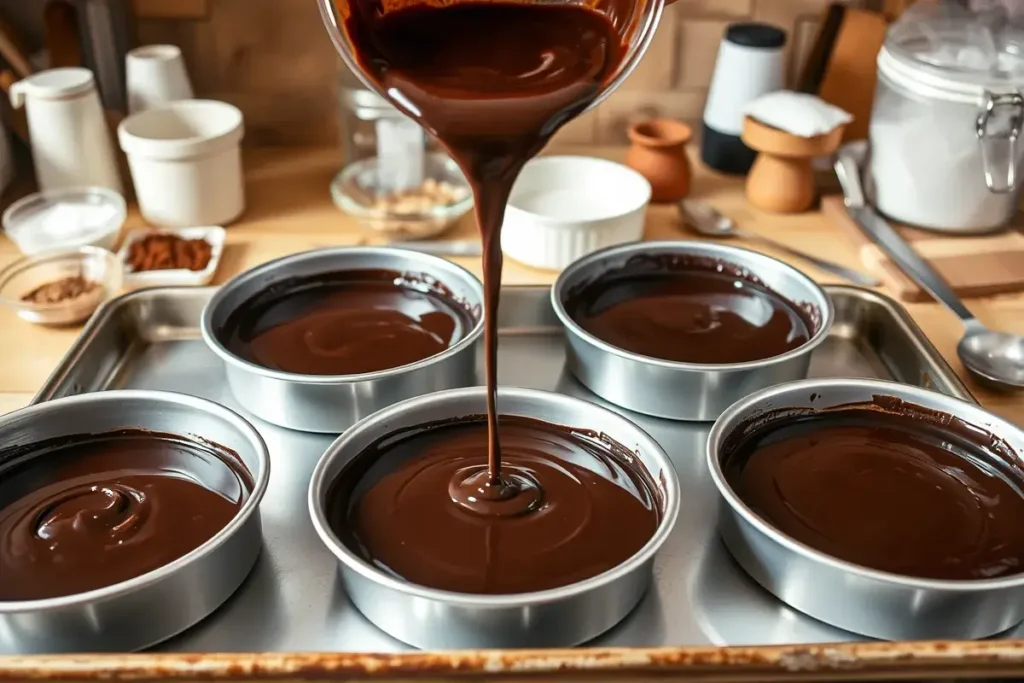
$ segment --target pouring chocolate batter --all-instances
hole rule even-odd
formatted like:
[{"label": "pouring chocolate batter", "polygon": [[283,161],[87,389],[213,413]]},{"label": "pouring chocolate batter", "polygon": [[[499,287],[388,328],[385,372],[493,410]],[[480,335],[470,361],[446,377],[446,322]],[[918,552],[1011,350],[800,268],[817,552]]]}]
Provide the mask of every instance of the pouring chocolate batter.
[{"label": "pouring chocolate batter", "polygon": [[502,266],[500,230],[509,193],[521,167],[543,147],[559,127],[586,109],[616,72],[626,52],[623,37],[612,21],[614,8],[605,15],[585,6],[498,2],[468,2],[438,5],[387,3],[382,0],[354,0],[343,7],[344,29],[355,49],[359,66],[400,108],[409,113],[445,146],[467,177],[472,187],[484,254],[486,378],[488,394],[488,469],[456,483],[452,489],[456,501],[473,504],[486,513],[491,503],[504,510],[501,501],[521,498],[522,512],[528,510],[530,496],[521,497],[515,480],[503,477],[495,401],[497,377],[497,319]]},{"label": "pouring chocolate batter", "polygon": [[0,451],[0,459],[31,457],[0,475],[0,601],[36,600],[76,594],[120,583],[159,568],[191,552],[224,528],[236,515],[253,489],[253,479],[232,453],[219,453],[208,445],[171,435],[132,430],[111,433],[63,437],[17,450]]}]

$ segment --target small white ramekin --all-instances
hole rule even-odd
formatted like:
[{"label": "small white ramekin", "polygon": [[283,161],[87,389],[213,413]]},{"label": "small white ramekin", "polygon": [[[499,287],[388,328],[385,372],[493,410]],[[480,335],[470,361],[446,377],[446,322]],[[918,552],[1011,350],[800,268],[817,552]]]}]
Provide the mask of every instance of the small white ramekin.
[{"label": "small white ramekin", "polygon": [[643,176],[624,165],[598,158],[579,156],[550,156],[532,160],[523,169],[513,188],[506,210],[502,236],[502,249],[507,256],[523,264],[542,269],[559,270],[590,253],[607,247],[642,239],[646,209],[651,199],[651,186]]},{"label": "small white ramekin", "polygon": [[149,224],[165,227],[185,227],[199,225],[227,225],[243,212],[245,203],[240,144],[244,133],[243,116],[239,109],[227,103],[209,100],[184,100],[129,116],[118,128],[119,142],[127,157],[141,213]]}]

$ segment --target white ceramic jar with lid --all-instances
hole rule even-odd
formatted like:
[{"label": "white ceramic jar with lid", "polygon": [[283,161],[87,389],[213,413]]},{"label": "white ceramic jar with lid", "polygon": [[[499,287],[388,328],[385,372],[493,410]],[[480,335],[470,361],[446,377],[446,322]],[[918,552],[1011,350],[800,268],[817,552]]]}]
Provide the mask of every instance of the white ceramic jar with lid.
[{"label": "white ceramic jar with lid", "polygon": [[870,128],[871,151],[870,172],[877,209],[893,220],[945,232],[984,233],[1006,226],[1018,211],[1022,181],[1020,166],[1024,151],[1020,137],[1024,123],[1024,54],[1021,50],[1023,33],[999,11],[975,14],[950,1],[916,5],[892,26],[878,58],[878,84]]}]

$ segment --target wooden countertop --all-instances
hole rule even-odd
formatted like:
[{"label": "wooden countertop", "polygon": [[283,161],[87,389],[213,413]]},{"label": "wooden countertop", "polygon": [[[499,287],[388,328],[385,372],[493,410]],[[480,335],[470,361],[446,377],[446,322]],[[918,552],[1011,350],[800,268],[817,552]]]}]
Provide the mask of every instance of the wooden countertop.
[{"label": "wooden countertop", "polygon": [[[382,241],[333,207],[327,185],[341,163],[338,151],[326,149],[279,148],[246,150],[248,212],[228,229],[226,248],[216,282],[271,259],[316,247],[378,243]],[[692,196],[709,201],[745,228],[814,254],[854,267],[861,267],[854,249],[830,222],[817,212],[793,216],[769,216],[746,205],[741,182],[706,172],[696,163]],[[4,307],[0,314],[0,414],[27,405],[81,329],[55,330],[27,324]],[[955,355],[955,348],[963,329],[958,319],[936,303],[907,305],[911,315],[987,408],[1024,426],[1024,395],[996,395],[988,392],[970,381]],[[970,300],[967,304],[984,323],[1005,331],[1024,333],[1024,295]],[[648,239],[690,239],[672,206],[652,206],[648,215],[645,234]],[[504,278],[505,284],[537,284],[553,282],[557,273],[534,270],[506,259]],[[442,239],[472,238],[477,233],[469,215]],[[0,268],[20,256],[15,246],[0,236]],[[573,151],[621,159],[625,150],[588,148]],[[805,264],[794,264],[824,283],[841,281]],[[455,259],[479,275],[479,259]],[[143,226],[139,215],[132,213],[125,228]],[[788,261],[787,257],[757,245],[757,249]]]}]

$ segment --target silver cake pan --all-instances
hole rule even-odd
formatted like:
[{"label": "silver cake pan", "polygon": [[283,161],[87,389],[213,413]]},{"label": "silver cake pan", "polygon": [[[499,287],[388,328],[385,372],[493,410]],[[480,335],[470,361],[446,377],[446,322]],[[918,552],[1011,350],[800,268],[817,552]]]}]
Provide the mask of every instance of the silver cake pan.
[{"label": "silver cake pan", "polygon": [[636,453],[660,492],[662,519],[654,535],[638,553],[614,569],[581,582],[546,591],[511,595],[482,595],[435,590],[406,582],[369,564],[338,539],[330,527],[324,510],[331,483],[371,444],[394,431],[436,421],[485,413],[485,388],[477,387],[436,393],[400,403],[365,419],[332,443],[314,470],[309,491],[309,506],[315,530],[340,563],[340,578],[352,602],[369,620],[396,639],[422,649],[569,647],[589,640],[612,628],[636,606],[651,582],[654,557],[675,524],[679,506],[679,484],[671,462],[661,447],[645,432],[624,417],[596,405],[563,395],[533,390],[503,387],[498,390],[497,407],[500,414],[530,417],[565,426],[599,431]]},{"label": "silver cake pan", "polygon": [[[598,251],[571,264],[560,276],[552,289],[552,306],[564,326],[567,343],[567,366],[575,377],[592,392],[611,403],[633,411],[662,418],[691,421],[713,421],[735,401],[759,389],[807,377],[813,351],[827,338],[834,318],[833,305],[826,292],[809,277],[783,262],[753,251],[708,242],[686,241],[634,242]],[[632,257],[656,254],[694,255],[730,264],[751,274],[772,290],[793,303],[808,306],[817,312],[816,329],[805,344],[782,355],[750,362],[717,365],[675,362],[643,356],[616,347],[590,334],[574,321],[565,308],[566,297],[572,292],[608,271],[623,267]]]},{"label": "silver cake pan", "polygon": [[890,382],[856,379],[826,379],[795,382],[761,391],[732,406],[713,426],[707,444],[707,463],[722,500],[719,525],[726,547],[746,572],[767,590],[792,607],[819,620],[862,635],[889,640],[934,640],[983,638],[1003,632],[1024,620],[1024,574],[995,579],[955,581],[923,579],[874,570],[837,559],[781,534],[744,504],[725,480],[722,467],[728,455],[723,448],[732,433],[755,420],[786,419],[785,415],[765,417],[771,411],[812,411],[852,403],[871,402],[875,396],[891,396],[925,408],[953,415],[970,425],[998,436],[1017,454],[1024,453],[1024,431],[974,404],[923,389]]},{"label": "silver cake pan", "polygon": [[467,335],[442,353],[415,363],[391,369],[356,375],[300,375],[266,368],[241,358],[227,349],[217,336],[229,316],[262,290],[286,280],[363,268],[384,269],[434,278],[475,311],[483,308],[483,288],[478,279],[465,269],[440,257],[404,249],[380,247],[342,247],[313,250],[271,261],[237,276],[224,285],[208,303],[203,312],[201,330],[205,343],[225,362],[227,379],[232,393],[241,406],[262,420],[288,428],[302,431],[337,434],[376,411],[400,401],[434,391],[470,386],[476,384],[476,367],[483,327],[483,314],[477,315],[477,323]]},{"label": "silver cake pan", "polygon": [[[167,392],[126,390],[92,393],[45,402],[0,417],[0,443],[5,447],[26,445],[56,437],[136,428],[203,439],[236,452],[252,476],[255,488],[234,519],[206,543],[169,564],[132,579],[90,592],[50,599],[0,602],[0,651],[23,653],[101,652],[134,651],[150,646],[186,630],[208,616],[233,594],[252,569],[263,546],[259,506],[269,482],[269,458],[266,445],[252,425],[232,411],[204,399]],[[0,476],[15,463],[0,461]]]}]

